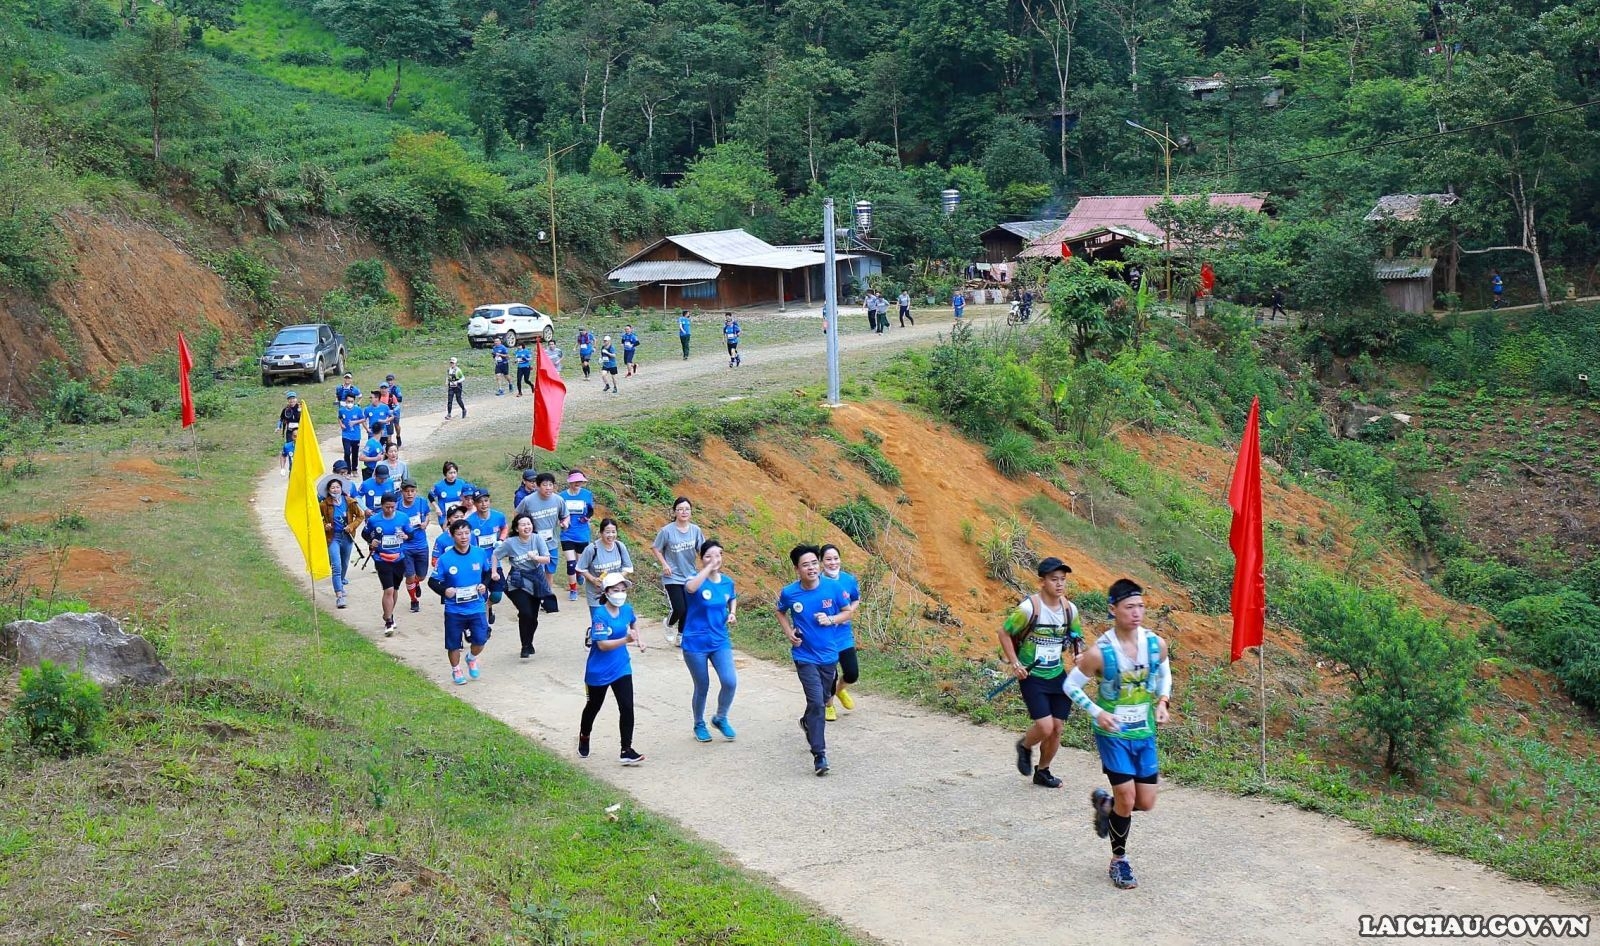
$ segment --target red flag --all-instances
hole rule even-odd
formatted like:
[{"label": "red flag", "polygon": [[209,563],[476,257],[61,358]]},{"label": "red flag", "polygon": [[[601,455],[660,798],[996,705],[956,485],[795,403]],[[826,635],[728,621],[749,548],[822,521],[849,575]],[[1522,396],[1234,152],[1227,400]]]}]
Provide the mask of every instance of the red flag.
[{"label": "red flag", "polygon": [[1203,296],[1210,295],[1214,289],[1215,281],[1215,277],[1212,265],[1208,262],[1202,264],[1200,275],[1200,281],[1201,291],[1197,294]]},{"label": "red flag", "polygon": [[1071,259],[1073,255],[1067,242],[1063,241],[1060,246],[1062,259]]},{"label": "red flag", "polygon": [[188,428],[196,423],[196,413],[190,379],[190,374],[193,369],[193,360],[183,334],[178,332],[178,358],[182,428]]},{"label": "red flag", "polygon": [[566,387],[549,358],[543,346],[537,347],[537,375],[534,386],[532,444],[553,452],[557,447],[564,408]]},{"label": "red flag", "polygon": [[1233,476],[1229,498],[1233,514],[1230,542],[1236,561],[1232,598],[1233,627],[1231,661],[1239,660],[1245,648],[1263,644],[1265,605],[1263,522],[1260,474],[1261,464],[1259,437],[1259,397],[1253,401]]}]

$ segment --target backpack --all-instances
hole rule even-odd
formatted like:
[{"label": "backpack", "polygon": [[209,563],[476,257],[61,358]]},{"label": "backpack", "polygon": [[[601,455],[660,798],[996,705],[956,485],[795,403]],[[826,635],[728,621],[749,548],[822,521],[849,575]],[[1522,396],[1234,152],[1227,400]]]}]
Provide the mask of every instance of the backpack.
[{"label": "backpack", "polygon": [[[1019,648],[1037,625],[1038,618],[1043,606],[1039,594],[1030,594],[1028,600],[1031,613],[1023,627],[1011,635],[1015,649]],[[1078,616],[1078,611],[1074,603],[1069,599],[1065,599],[1065,618],[1068,629]],[[1075,660],[1082,648],[1082,639],[1068,634],[1071,644],[1072,654]]]}]

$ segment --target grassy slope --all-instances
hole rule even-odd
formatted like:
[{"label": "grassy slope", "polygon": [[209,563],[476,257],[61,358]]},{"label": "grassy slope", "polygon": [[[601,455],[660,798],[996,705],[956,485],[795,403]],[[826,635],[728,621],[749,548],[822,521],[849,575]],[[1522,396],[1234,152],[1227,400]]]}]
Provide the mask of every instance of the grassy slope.
[{"label": "grassy slope", "polygon": [[[602,809],[625,798],[473,711],[325,617],[315,633],[305,599],[259,546],[246,501],[263,461],[260,439],[229,438],[217,423],[207,425],[204,479],[170,478],[190,497],[65,525],[6,532],[7,543],[37,537],[127,554],[139,563],[129,570],[146,608],[141,622],[181,679],[169,690],[131,695],[115,703],[109,747],[99,756],[62,762],[9,758],[0,778],[0,942],[79,943],[109,932],[143,942],[259,941],[702,942],[846,942],[849,937],[835,925],[748,879],[667,823],[627,806],[613,823]],[[14,518],[44,504],[73,506],[93,467],[128,452],[150,452],[179,469],[187,463],[166,422],[152,420],[117,429],[66,430],[43,474],[20,481],[0,497],[0,518]],[[281,394],[242,387],[230,418],[253,427],[274,410]]]}]

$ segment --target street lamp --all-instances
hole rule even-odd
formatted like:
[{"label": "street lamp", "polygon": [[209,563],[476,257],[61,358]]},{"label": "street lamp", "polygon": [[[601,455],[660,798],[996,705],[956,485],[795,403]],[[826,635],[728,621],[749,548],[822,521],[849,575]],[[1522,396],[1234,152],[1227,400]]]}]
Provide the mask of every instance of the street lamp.
[{"label": "street lamp", "polygon": [[836,251],[835,244],[836,237],[834,200],[826,197],[823,203],[824,266],[824,318],[826,333],[828,404],[837,408],[841,404],[838,334]]},{"label": "street lamp", "polygon": [[[1170,126],[1164,123],[1164,132],[1157,132],[1129,119],[1124,122],[1129,126],[1142,132],[1157,140],[1162,149],[1165,170],[1164,189],[1164,198],[1170,201],[1170,177],[1172,149],[1180,146],[1169,136]],[[1164,227],[1166,262],[1166,274],[1165,278],[1167,299],[1170,306],[1172,292],[1171,247],[1171,238],[1170,229]]]}]

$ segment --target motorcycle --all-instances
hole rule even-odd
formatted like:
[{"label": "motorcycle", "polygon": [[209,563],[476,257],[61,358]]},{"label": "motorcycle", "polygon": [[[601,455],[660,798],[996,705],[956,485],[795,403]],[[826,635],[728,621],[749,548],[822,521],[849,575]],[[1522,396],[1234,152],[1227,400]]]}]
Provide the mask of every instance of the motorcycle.
[{"label": "motorcycle", "polygon": [[1010,304],[1007,319],[1007,325],[1026,324],[1031,320],[1031,304],[1027,304],[1019,300],[1013,300]]}]

